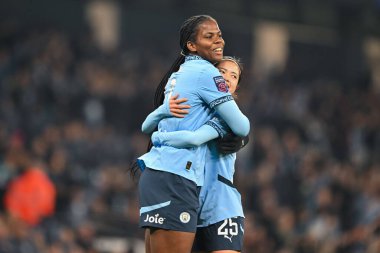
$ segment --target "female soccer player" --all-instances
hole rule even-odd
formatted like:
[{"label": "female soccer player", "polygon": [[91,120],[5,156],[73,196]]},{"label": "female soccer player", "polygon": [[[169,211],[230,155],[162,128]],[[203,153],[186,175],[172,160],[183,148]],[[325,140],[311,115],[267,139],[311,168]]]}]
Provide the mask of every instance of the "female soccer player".
[{"label": "female soccer player", "polygon": [[[155,106],[163,105],[156,111],[170,114],[168,107],[171,94],[176,93],[187,98],[191,107],[187,116],[183,118],[168,117],[163,119],[159,122],[158,129],[164,132],[187,130],[194,131],[203,125],[213,117],[215,110],[237,136],[246,136],[250,128],[249,120],[241,112],[229,92],[224,80],[213,64],[221,60],[223,56],[224,41],[216,20],[207,15],[193,16],[185,21],[180,30],[180,45],[182,50],[181,54],[156,89]],[[169,146],[152,147],[150,151],[139,158],[139,166],[144,169],[139,182],[140,218],[140,226],[148,229],[146,233],[150,238],[147,248],[147,252],[181,252],[185,253],[191,251],[196,230],[199,189],[203,184],[206,152],[206,144],[188,149],[180,149]]]},{"label": "female soccer player", "polygon": [[[218,152],[215,141],[209,143],[209,147],[206,158],[205,182],[201,189],[200,198],[200,208],[197,232],[193,249],[197,251],[220,252],[238,252],[242,250],[242,246],[244,230],[244,218],[240,195],[233,184],[234,165],[236,158],[236,154],[220,155]],[[155,146],[168,145],[178,148],[188,148],[197,146],[216,138],[219,136],[223,137],[229,130],[227,126],[221,120],[216,117],[208,122],[196,131],[179,131],[166,133],[162,132],[155,132],[152,136],[152,141]],[[239,83],[242,70],[241,64],[236,58],[228,57],[223,57],[222,61],[216,65],[226,82],[231,93],[236,96],[235,92]]]}]

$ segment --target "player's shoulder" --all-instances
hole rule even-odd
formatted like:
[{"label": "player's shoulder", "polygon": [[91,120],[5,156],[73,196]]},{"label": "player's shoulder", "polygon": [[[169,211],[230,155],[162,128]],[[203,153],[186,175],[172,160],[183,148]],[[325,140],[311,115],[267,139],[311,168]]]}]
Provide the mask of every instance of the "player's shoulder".
[{"label": "player's shoulder", "polygon": [[211,63],[205,60],[202,60],[200,66],[202,69],[211,73],[216,73],[220,75],[218,69]]},{"label": "player's shoulder", "polygon": [[202,79],[207,81],[211,79],[219,78],[223,78],[220,73],[218,69],[213,65],[211,63],[207,62],[208,63],[203,64],[199,70],[199,73]]},{"label": "player's shoulder", "polygon": [[207,71],[210,72],[214,72],[214,71],[218,72],[218,71],[214,65],[208,61],[201,58],[197,56],[196,55],[196,59],[194,55],[194,58],[188,57],[187,56],[185,64],[191,66],[192,70],[202,71],[203,72]]}]

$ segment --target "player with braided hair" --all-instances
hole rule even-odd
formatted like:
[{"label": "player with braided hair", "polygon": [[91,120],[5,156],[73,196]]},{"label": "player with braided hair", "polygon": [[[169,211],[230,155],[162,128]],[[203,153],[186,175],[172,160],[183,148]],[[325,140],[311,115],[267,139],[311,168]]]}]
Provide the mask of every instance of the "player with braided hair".
[{"label": "player with braided hair", "polygon": [[[152,141],[155,146],[169,145],[178,148],[191,148],[202,144],[208,142],[208,147],[205,166],[205,181],[200,193],[200,207],[197,232],[193,249],[198,252],[199,251],[232,253],[241,251],[243,245],[244,223],[244,217],[240,194],[233,184],[234,166],[236,158],[236,153],[226,154],[222,154],[217,146],[217,141],[210,141],[219,137],[223,137],[230,132],[229,129],[220,118],[215,117],[203,126],[195,131],[189,131],[185,130],[172,132],[154,132],[152,136]],[[242,71],[242,66],[239,60],[233,57],[226,56],[216,65],[227,84],[230,92],[235,98]],[[174,104],[181,104],[181,100],[171,104],[172,109]],[[146,125],[150,124],[155,125],[154,122],[145,122]]]},{"label": "player with braided hair", "polygon": [[[220,61],[223,56],[224,42],[216,20],[206,15],[198,15],[186,20],[180,30],[180,38],[181,54],[164,77],[157,88],[155,98],[155,105],[157,109],[148,117],[153,121],[158,122],[158,129],[163,132],[170,132],[182,130],[194,131],[213,118],[215,111],[221,117],[236,135],[247,136],[250,128],[249,120],[242,114],[228,90],[226,83],[213,64]],[[196,229],[199,191],[204,181],[204,171],[207,146],[203,144],[196,147],[187,149],[168,146],[153,147],[145,154],[138,159],[138,164],[143,171],[139,181],[140,219],[140,226],[146,229],[146,244],[147,252],[190,252],[192,247]],[[187,98],[190,108],[187,116],[183,118],[171,117],[169,106],[170,98],[176,93]],[[143,126],[143,132],[151,133],[152,129]]]}]

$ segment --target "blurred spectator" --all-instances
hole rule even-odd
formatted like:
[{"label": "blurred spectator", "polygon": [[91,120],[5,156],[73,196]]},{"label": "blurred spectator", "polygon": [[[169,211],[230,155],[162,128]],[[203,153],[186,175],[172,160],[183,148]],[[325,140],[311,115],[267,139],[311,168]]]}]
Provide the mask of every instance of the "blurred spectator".
[{"label": "blurred spectator", "polygon": [[11,215],[22,220],[30,225],[37,225],[43,218],[54,214],[55,206],[56,191],[54,186],[50,180],[40,168],[28,168],[24,173],[11,181],[5,193],[4,200],[5,204],[4,205],[6,210]]},{"label": "blurred spectator", "polygon": [[[0,208],[0,252],[39,252],[43,253],[80,252],[101,252],[116,249],[122,252],[140,252],[144,232],[138,226],[137,186],[126,171],[132,159],[145,152],[148,137],[140,134],[140,124],[152,108],[149,102],[158,79],[164,72],[167,54],[172,49],[170,43],[159,52],[150,48],[150,42],[142,43],[141,48],[118,48],[116,53],[103,53],[86,37],[73,36],[56,30],[34,31],[15,30],[0,42],[0,193],[6,204]],[[237,160],[237,186],[241,192],[246,215],[244,252],[287,253],[331,253],[369,253],[380,252],[380,130],[380,96],[359,80],[355,86],[322,75],[309,76],[303,81],[295,81],[285,75],[270,76],[265,80],[258,80],[247,72],[239,101],[253,123],[252,140]],[[9,197],[16,182],[34,170],[22,171],[29,167],[40,167],[56,188],[55,208],[35,217],[25,224],[20,216],[8,215],[9,201],[17,198]]]}]

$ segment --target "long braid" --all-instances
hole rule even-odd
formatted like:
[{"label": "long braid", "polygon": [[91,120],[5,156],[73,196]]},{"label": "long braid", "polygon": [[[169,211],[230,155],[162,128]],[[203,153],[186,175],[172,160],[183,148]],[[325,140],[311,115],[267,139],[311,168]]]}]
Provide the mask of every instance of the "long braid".
[{"label": "long braid", "polygon": [[[164,99],[164,92],[166,84],[173,73],[179,70],[180,65],[184,62],[185,56],[189,54],[189,51],[187,47],[187,41],[195,41],[195,39],[199,24],[203,23],[206,20],[215,20],[211,16],[205,15],[199,15],[191,17],[184,22],[180,29],[180,41],[181,53],[174,62],[162,79],[156,89],[154,100],[154,109],[158,108],[163,103]],[[147,148],[148,153],[153,145],[150,139]]]},{"label": "long braid", "polygon": [[184,22],[180,29],[180,43],[181,53],[174,62],[162,79],[156,89],[154,101],[154,105],[155,109],[159,107],[163,102],[164,98],[164,92],[165,86],[172,73],[176,72],[184,61],[185,60],[185,56],[189,54],[189,51],[187,47],[187,41],[195,41],[195,37],[198,29],[199,24],[200,24],[207,20],[214,19],[210,16],[206,15],[199,15],[191,17]]},{"label": "long braid", "polygon": [[[158,85],[155,92],[154,101],[154,109],[158,108],[163,103],[164,99],[164,93],[166,84],[173,73],[179,70],[180,65],[185,61],[185,56],[191,53],[187,47],[187,42],[190,41],[195,42],[196,36],[198,30],[198,26],[202,23],[207,20],[215,20],[211,16],[205,15],[196,15],[198,16],[193,16],[186,20],[181,27],[179,32],[180,34],[180,44],[181,52],[165,75],[164,76]],[[129,168],[130,173],[133,178],[139,169],[136,162],[133,162]],[[147,152],[149,152],[153,145],[150,139],[147,148]]]},{"label": "long braid", "polygon": [[185,58],[185,56],[181,55],[180,54],[167,72],[162,79],[157,87],[155,92],[154,103],[154,107],[155,109],[159,107],[163,103],[164,99],[164,92],[166,84],[172,73],[178,71],[180,65],[184,62]]}]

